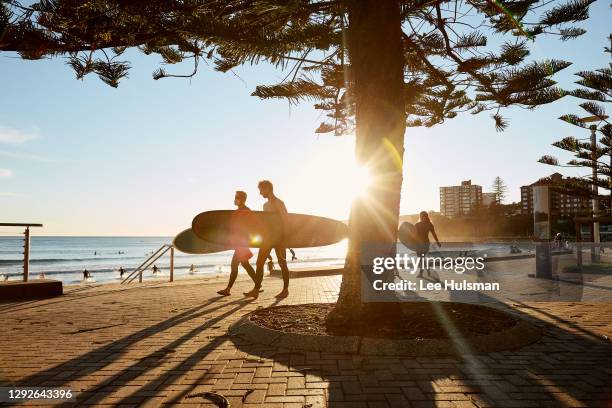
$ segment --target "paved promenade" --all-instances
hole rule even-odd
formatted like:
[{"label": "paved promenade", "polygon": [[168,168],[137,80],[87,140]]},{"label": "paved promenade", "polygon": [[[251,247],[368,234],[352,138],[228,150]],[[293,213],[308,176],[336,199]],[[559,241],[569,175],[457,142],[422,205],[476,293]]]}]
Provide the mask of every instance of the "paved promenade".
[{"label": "paved promenade", "polygon": [[[534,303],[509,305],[515,312],[530,319],[545,331],[542,341],[519,350],[453,358],[383,358],[294,351],[249,343],[228,335],[227,328],[243,315],[260,307],[278,304],[273,296],[281,287],[280,279],[265,277],[265,291],[257,302],[247,300],[240,295],[251,286],[245,280],[238,280],[232,297],[221,298],[214,292],[224,286],[224,277],[219,279],[179,281],[174,283],[146,283],[129,286],[110,285],[66,287],[66,296],[54,299],[0,305],[0,381],[5,385],[69,387],[78,393],[78,405],[145,406],[179,405],[217,407],[197,394],[207,391],[214,391],[227,397],[233,407],[289,407],[293,408],[348,407],[376,408],[381,407],[612,407],[612,342],[605,339],[612,336],[612,303]],[[290,297],[279,303],[334,302],[338,293],[340,276],[292,279]]]}]

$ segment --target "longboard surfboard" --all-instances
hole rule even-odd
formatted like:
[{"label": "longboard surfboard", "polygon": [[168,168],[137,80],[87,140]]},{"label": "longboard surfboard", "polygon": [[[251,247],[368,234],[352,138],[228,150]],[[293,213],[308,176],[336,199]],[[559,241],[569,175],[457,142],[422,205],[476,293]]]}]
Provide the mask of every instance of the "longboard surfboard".
[{"label": "longboard surfboard", "polygon": [[198,215],[193,219],[192,230],[202,240],[219,245],[232,247],[239,246],[259,248],[267,246],[283,246],[287,248],[301,248],[325,246],[337,243],[348,236],[348,229],[346,224],[333,219],[311,215],[288,213],[284,219],[284,231],[281,216],[277,213],[254,211],[217,210],[204,212]]},{"label": "longboard surfboard", "polygon": [[190,254],[203,254],[214,253],[230,250],[233,248],[225,246],[214,244],[201,239],[195,234],[191,228],[190,228],[183,231],[176,236],[173,241],[173,244],[175,248],[182,252]]},{"label": "longboard surfboard", "polygon": [[416,251],[417,242],[416,229],[412,223],[408,222],[404,222],[399,226],[398,237],[400,242],[410,250]]}]

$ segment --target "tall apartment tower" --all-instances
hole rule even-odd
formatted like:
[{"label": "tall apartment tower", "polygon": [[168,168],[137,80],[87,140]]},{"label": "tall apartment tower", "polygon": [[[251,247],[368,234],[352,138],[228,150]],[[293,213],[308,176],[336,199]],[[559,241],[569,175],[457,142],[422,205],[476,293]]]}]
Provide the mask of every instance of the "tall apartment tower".
[{"label": "tall apartment tower", "polygon": [[478,185],[472,185],[471,180],[461,181],[461,185],[455,186],[440,187],[440,211],[444,216],[453,217],[458,215],[469,214],[475,206],[482,203],[482,187]]}]

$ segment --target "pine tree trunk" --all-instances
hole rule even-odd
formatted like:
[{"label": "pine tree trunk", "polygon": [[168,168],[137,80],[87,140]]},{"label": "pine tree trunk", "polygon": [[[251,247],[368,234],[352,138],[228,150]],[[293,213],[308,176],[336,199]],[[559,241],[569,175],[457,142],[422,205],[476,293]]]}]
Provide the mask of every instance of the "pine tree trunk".
[{"label": "pine tree trunk", "polygon": [[349,247],[338,302],[328,321],[329,326],[339,326],[355,323],[371,314],[389,313],[390,309],[399,310],[399,304],[362,303],[361,296],[360,252],[363,244],[383,244],[395,248],[397,236],[402,175],[403,146],[405,129],[404,83],[403,72],[404,62],[400,10],[398,2],[393,0],[354,0],[346,2],[349,20],[348,36],[348,47],[350,69],[349,78],[352,83],[352,95],[356,104],[356,157],[359,164],[367,166],[374,181],[369,189],[369,194],[357,199],[352,208],[349,223]]}]

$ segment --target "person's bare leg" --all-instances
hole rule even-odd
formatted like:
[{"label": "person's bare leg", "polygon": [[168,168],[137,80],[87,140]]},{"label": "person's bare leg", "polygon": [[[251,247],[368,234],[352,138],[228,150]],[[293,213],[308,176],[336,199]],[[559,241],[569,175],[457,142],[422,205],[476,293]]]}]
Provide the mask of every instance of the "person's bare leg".
[{"label": "person's bare leg", "polygon": [[275,248],[275,252],[277,257],[277,261],[281,269],[283,281],[283,288],[281,292],[275,296],[278,298],[283,298],[287,297],[289,293],[288,289],[289,285],[289,271],[286,260],[286,248],[279,247],[281,248]]},{"label": "person's bare leg", "polygon": [[231,270],[229,280],[226,288],[216,292],[219,294],[223,296],[229,296],[231,293],[231,289],[237,277],[239,261],[236,255],[236,253],[234,253],[234,254],[231,261]]},{"label": "person's bare leg", "polygon": [[[254,268],[252,267],[248,261],[244,261],[246,262],[242,262],[241,264],[246,271],[249,276],[253,281],[254,282],[256,282],[256,272]],[[264,291],[260,287],[259,291],[260,293]]]},{"label": "person's bare leg", "polygon": [[271,248],[259,248],[256,264],[255,277],[254,281],[255,285],[253,290],[244,293],[245,296],[249,296],[257,299],[262,283],[263,279],[264,269],[265,263],[268,256],[271,251]]},{"label": "person's bare leg", "polygon": [[254,269],[247,260],[243,262],[241,262],[242,267],[243,267],[249,276],[253,281],[255,284],[256,280],[256,273]]},{"label": "person's bare leg", "polygon": [[418,252],[417,253],[417,258],[418,256],[421,260],[421,262],[419,264],[419,271],[418,276],[421,277],[423,276],[423,267],[422,263],[423,259],[423,254]]}]

